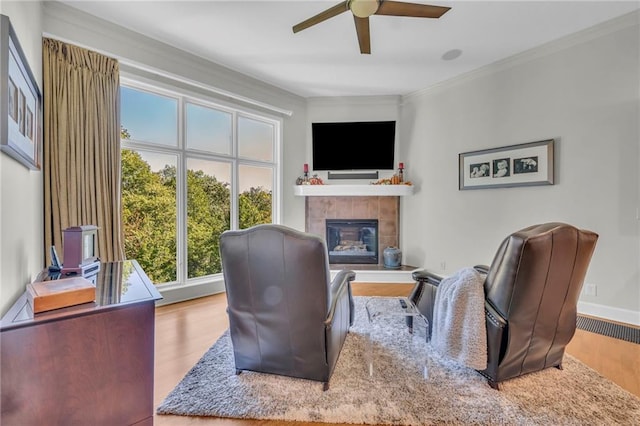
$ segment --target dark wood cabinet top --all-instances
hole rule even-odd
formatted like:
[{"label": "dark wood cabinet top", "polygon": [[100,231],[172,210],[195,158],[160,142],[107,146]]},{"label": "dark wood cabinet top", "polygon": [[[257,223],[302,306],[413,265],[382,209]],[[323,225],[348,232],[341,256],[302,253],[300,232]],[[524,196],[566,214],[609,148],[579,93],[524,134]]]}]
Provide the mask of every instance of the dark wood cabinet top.
[{"label": "dark wood cabinet top", "polygon": [[[119,262],[103,262],[98,273],[90,277],[85,277],[96,284],[96,297],[95,302],[82,304],[40,313],[34,315],[32,310],[27,300],[26,293],[21,296],[2,319],[0,326],[2,331],[41,323],[94,313],[104,310],[116,309],[122,306],[132,304],[153,301],[163,298],[160,294],[136,260],[127,260]],[[65,277],[58,274],[50,274],[45,269],[35,281],[47,281]]]}]

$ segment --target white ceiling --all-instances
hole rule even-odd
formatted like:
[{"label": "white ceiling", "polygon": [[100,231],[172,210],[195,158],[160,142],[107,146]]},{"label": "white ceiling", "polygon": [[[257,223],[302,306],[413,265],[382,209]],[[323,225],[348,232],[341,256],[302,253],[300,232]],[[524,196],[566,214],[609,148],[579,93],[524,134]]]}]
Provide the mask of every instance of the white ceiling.
[{"label": "white ceiling", "polygon": [[[199,1],[81,1],[63,1],[71,6],[305,97],[328,96],[404,95],[427,87],[638,9],[640,1],[435,1],[417,0],[412,2],[452,7],[440,19],[412,18],[374,15],[370,19],[371,55],[360,55],[351,12],[346,12],[296,34],[292,33],[292,26],[340,2],[340,0],[324,1],[302,0],[274,1],[267,0]],[[454,60],[444,61],[441,56],[453,49],[461,49],[462,55]]]}]

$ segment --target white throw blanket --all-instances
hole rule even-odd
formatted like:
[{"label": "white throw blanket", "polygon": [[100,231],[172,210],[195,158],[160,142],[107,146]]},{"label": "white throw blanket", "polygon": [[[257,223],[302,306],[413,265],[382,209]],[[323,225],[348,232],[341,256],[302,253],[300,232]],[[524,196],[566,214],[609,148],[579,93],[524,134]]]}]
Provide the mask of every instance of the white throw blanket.
[{"label": "white throw blanket", "polygon": [[486,370],[487,362],[487,340],[484,307],[485,299],[483,285],[485,276],[472,268],[465,268],[458,271],[453,275],[442,280],[439,285],[436,292],[434,307],[431,344],[435,351],[448,358],[452,359],[465,366],[478,370]]}]

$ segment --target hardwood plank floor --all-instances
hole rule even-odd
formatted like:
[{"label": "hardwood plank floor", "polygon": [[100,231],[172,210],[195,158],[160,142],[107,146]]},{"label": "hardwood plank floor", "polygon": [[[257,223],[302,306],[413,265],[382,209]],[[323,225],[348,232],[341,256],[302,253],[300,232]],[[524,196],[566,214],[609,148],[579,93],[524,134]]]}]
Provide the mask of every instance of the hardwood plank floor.
[{"label": "hardwood plank floor", "polygon": [[[154,408],[158,406],[167,395],[228,327],[225,293],[156,308],[156,334]],[[640,397],[640,345],[581,330],[577,330],[573,339],[567,347],[569,353],[630,392]],[[156,415],[153,422],[157,426],[205,425],[233,425],[268,426],[283,425],[300,426],[300,422],[289,422],[190,417],[178,416]],[[379,284],[353,283],[353,295],[403,296],[409,294],[413,284]],[[328,425],[325,423],[312,423],[316,425]]]}]

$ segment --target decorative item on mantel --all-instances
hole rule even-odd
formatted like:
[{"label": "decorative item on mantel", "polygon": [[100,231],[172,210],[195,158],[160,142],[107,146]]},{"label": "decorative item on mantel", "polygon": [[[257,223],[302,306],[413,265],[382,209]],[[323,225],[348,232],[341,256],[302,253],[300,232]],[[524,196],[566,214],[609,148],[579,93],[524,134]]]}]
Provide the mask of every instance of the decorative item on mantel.
[{"label": "decorative item on mantel", "polygon": [[411,181],[404,181],[404,163],[400,161],[397,174],[395,174],[389,178],[382,178],[374,182],[371,182],[372,185],[412,185]]},{"label": "decorative item on mantel", "polygon": [[303,173],[304,173],[303,177],[298,177],[296,180],[296,185],[324,185],[324,183],[322,179],[316,174],[313,175],[313,177],[309,178],[308,173],[308,165],[306,162],[303,166]]}]

